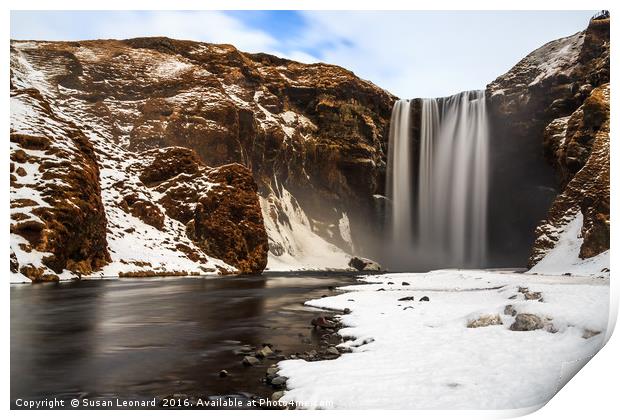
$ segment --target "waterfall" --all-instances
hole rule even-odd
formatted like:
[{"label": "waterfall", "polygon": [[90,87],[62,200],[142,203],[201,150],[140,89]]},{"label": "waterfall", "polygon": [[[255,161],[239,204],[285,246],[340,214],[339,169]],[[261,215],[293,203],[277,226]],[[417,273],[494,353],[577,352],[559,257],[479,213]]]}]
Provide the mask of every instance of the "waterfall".
[{"label": "waterfall", "polygon": [[407,100],[400,100],[395,103],[392,113],[390,126],[388,156],[388,182],[387,186],[388,196],[391,200],[392,216],[391,220],[392,232],[392,244],[397,247],[410,246],[413,240],[412,230],[413,222],[411,217],[412,211],[412,204],[411,181],[412,177],[411,156],[411,103]]},{"label": "waterfall", "polygon": [[[399,265],[408,268],[425,269],[445,267],[483,267],[486,261],[488,173],[488,127],[484,91],[469,91],[446,98],[422,99],[419,114],[419,139],[413,139],[411,126],[412,118],[410,101],[397,101],[392,114],[392,127],[390,131],[388,165],[388,196],[392,205],[391,221],[393,249],[398,250],[400,258],[406,258]],[[412,173],[412,159],[411,146],[414,140],[419,140],[417,173]]]}]

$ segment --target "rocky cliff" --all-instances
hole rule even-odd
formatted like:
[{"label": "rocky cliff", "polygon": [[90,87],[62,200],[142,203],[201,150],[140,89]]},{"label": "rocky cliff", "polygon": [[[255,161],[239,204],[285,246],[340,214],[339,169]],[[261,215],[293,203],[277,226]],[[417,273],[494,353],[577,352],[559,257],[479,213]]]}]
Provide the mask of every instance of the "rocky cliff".
[{"label": "rocky cliff", "polygon": [[[491,195],[494,199],[491,210],[492,230],[501,238],[514,238],[534,245],[529,261],[531,267],[557,245],[560,234],[579,212],[584,216],[580,234],[580,259],[593,257],[609,249],[609,16],[603,16],[591,20],[586,30],[569,37],[550,42],[527,56],[508,72],[487,86],[487,96],[491,114],[494,150],[492,157],[494,175]],[[521,233],[509,231],[508,220],[516,220]],[[509,191],[502,190],[508,182],[517,187]],[[504,251],[515,245],[508,242]]]},{"label": "rocky cliff", "polygon": [[[11,268],[16,279],[41,281],[80,276],[132,276],[223,273],[297,269],[346,268],[351,254],[379,254],[389,118],[395,97],[340,67],[320,63],[307,65],[264,54],[246,54],[230,46],[157,38],[72,42],[11,41]],[[492,265],[522,265],[529,258],[532,266],[555,248],[567,225],[583,216],[579,257],[590,258],[609,249],[609,17],[594,18],[585,31],[543,45],[486,87],[491,126],[490,245]],[[413,116],[419,115],[419,103],[414,100]]]},{"label": "rocky cliff", "polygon": [[323,64],[306,65],[263,54],[245,54],[228,45],[216,45],[162,38],[143,38],[122,41],[48,42],[11,41],[11,143],[12,269],[31,280],[51,280],[79,275],[111,276],[124,275],[206,274],[212,272],[261,272],[268,260],[273,269],[308,268],[346,268],[349,253],[362,248],[364,227],[375,206],[373,195],[383,189],[388,121],[394,97],[340,67]]}]

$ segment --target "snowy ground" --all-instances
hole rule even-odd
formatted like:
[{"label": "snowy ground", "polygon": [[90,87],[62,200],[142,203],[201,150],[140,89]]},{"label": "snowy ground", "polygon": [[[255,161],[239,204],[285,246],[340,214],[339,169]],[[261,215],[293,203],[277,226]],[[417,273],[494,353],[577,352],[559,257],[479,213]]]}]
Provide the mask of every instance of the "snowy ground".
[{"label": "snowy ground", "polygon": [[[541,275],[479,270],[444,270],[421,274],[403,273],[363,277],[364,283],[343,288],[347,293],[307,302],[311,306],[342,310],[348,307],[352,312],[340,318],[347,327],[339,331],[343,337],[354,337],[340,345],[352,349],[335,360],[313,362],[290,360],[281,362],[279,374],[289,378],[283,401],[297,401],[311,406],[313,402],[332,402],[334,408],[483,409],[531,408],[547,401],[604,345],[609,312],[609,279],[608,272],[586,277]],[[518,314],[534,314],[545,320],[546,328],[532,331],[513,331],[509,328],[515,320],[511,310],[504,314],[506,305],[512,305]],[[496,313],[503,324],[468,329],[468,322]],[[542,302],[535,293],[527,297],[518,287],[527,287],[530,292],[541,292]],[[415,300],[401,301],[397,299],[413,296]],[[430,301],[419,301],[425,295]]]}]

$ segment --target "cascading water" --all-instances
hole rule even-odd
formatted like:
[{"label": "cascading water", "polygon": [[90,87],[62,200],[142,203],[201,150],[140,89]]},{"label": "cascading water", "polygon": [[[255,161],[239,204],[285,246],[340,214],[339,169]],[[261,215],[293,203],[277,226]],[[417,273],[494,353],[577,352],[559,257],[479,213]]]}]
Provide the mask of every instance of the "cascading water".
[{"label": "cascading water", "polygon": [[413,239],[412,232],[413,221],[411,217],[412,207],[411,180],[412,176],[411,157],[410,125],[411,121],[411,103],[407,100],[400,100],[395,103],[392,113],[390,126],[388,156],[388,196],[391,200],[392,206],[392,240],[394,245],[410,245]]},{"label": "cascading water", "polygon": [[398,101],[393,109],[389,143],[388,170],[388,196],[392,205],[391,220],[393,249],[398,253],[399,265],[403,268],[428,269],[442,267],[483,267],[486,260],[486,231],[488,180],[488,127],[484,91],[469,91],[446,98],[421,100],[419,135],[419,154],[417,175],[412,173],[412,117],[410,101]]}]

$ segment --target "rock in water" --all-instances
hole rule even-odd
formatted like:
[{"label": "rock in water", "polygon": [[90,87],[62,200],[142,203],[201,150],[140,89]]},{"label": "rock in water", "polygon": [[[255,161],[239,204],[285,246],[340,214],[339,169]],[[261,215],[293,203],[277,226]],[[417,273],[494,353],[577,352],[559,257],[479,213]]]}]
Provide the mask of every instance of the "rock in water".
[{"label": "rock in water", "polygon": [[332,322],[328,320],[324,317],[319,317],[312,319],[311,323],[314,327],[318,327],[328,329],[332,329],[336,327],[336,325]]},{"label": "rock in water", "polygon": [[283,397],[284,393],[284,391],[277,391],[272,394],[271,399],[273,401],[277,401]]},{"label": "rock in water", "polygon": [[332,346],[327,348],[326,352],[333,355],[340,355],[340,354],[337,348]]},{"label": "rock in water", "polygon": [[514,322],[510,327],[510,330],[515,331],[531,331],[541,329],[544,327],[544,322],[539,316],[531,314],[522,314],[517,315]]},{"label": "rock in water", "polygon": [[381,266],[376,262],[366,258],[357,257],[353,257],[348,263],[349,267],[353,268],[359,271],[381,271]]},{"label": "rock in water", "polygon": [[246,366],[253,366],[259,363],[259,361],[256,357],[250,356],[245,356],[242,361],[242,363]]},{"label": "rock in water", "polygon": [[256,352],[256,356],[260,358],[265,358],[274,354],[274,353],[270,347],[268,346],[264,346],[264,347]]},{"label": "rock in water", "polygon": [[424,297],[420,298],[420,302],[426,301],[426,302],[430,301],[430,298],[427,296],[422,296]]},{"label": "rock in water", "polygon": [[228,376],[229,374],[227,370],[221,370],[219,373],[219,377],[223,378]]},{"label": "rock in water", "polygon": [[271,383],[272,385],[277,387],[282,386],[286,384],[288,378],[282,376],[278,376],[273,379],[272,379]]}]

